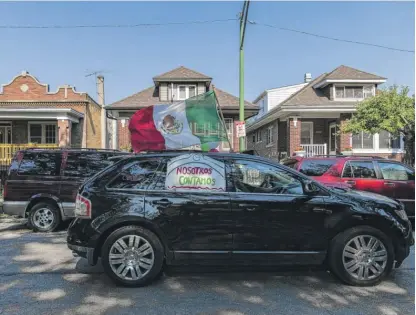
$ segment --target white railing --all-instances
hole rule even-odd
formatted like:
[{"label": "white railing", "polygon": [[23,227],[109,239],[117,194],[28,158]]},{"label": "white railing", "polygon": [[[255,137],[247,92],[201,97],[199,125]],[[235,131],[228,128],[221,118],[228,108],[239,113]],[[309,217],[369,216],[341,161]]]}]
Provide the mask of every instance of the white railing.
[{"label": "white railing", "polygon": [[304,149],[306,158],[307,157],[317,155],[327,155],[327,145],[326,143],[324,144],[301,144],[301,147]]}]

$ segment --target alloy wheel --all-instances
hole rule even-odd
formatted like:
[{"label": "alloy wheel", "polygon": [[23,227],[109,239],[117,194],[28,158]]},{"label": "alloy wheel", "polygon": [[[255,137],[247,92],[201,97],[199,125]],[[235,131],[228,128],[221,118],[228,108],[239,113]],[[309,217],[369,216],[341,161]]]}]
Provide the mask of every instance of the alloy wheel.
[{"label": "alloy wheel", "polygon": [[351,239],[345,246],[342,255],[343,264],[346,271],[354,278],[360,280],[369,280],[374,279],[380,276],[386,268],[388,257],[387,251],[385,246],[377,237],[369,235],[360,235]]},{"label": "alloy wheel", "polygon": [[41,208],[37,210],[36,211],[33,216],[33,222],[35,226],[41,229],[46,230],[51,227],[53,223],[55,218],[54,214],[50,209],[46,208]]},{"label": "alloy wheel", "polygon": [[152,269],[154,262],[154,250],[150,243],[143,237],[136,235],[125,235],[114,242],[109,251],[109,263],[113,272],[120,278],[126,280],[136,280],[142,278]]}]

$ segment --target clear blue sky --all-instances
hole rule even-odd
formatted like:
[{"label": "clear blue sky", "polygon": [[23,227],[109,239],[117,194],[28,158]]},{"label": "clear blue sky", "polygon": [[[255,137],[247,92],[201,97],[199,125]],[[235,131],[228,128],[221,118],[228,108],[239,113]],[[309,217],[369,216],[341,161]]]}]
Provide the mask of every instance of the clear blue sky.
[{"label": "clear blue sky", "polygon": [[[216,86],[238,96],[238,21],[230,21],[215,24],[106,29],[0,29],[0,83],[6,83],[23,70],[27,70],[44,83],[49,83],[52,91],[60,84],[72,84],[80,91],[85,91],[95,98],[95,85],[93,77],[85,78],[88,71],[105,70],[107,104],[128,96],[152,85],[152,77],[181,65],[186,66],[213,77]],[[265,89],[302,82],[304,73],[311,72],[313,77],[329,71],[342,64],[387,77],[389,84],[408,85],[413,93],[415,89],[414,74],[415,69],[414,54],[391,51],[376,48],[331,41],[259,26],[248,25],[245,47],[246,100],[251,101]],[[336,37],[414,50],[415,30],[414,2],[251,2],[249,20]],[[124,24],[168,22],[235,18],[242,6],[242,2],[131,2],[120,3],[74,2],[58,3],[43,2],[39,3],[0,3],[0,25],[25,25]]]}]

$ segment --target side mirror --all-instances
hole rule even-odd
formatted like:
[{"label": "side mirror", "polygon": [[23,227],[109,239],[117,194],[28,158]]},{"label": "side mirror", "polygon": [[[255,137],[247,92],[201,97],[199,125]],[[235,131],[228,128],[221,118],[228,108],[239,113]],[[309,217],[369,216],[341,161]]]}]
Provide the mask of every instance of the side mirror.
[{"label": "side mirror", "polygon": [[308,180],[304,182],[304,191],[308,194],[315,194],[319,192],[319,188],[311,181]]}]

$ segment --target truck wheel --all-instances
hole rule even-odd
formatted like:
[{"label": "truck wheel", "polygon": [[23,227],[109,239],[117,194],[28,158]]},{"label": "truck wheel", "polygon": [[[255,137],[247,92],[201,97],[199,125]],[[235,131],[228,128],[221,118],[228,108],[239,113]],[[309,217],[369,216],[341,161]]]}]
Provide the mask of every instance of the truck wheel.
[{"label": "truck wheel", "polygon": [[61,218],[59,210],[57,206],[50,203],[44,202],[36,203],[29,212],[28,221],[30,227],[33,231],[46,232],[51,232],[57,229],[61,222]]}]

